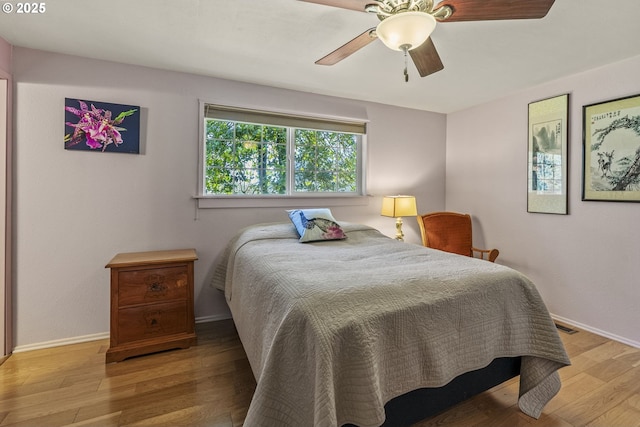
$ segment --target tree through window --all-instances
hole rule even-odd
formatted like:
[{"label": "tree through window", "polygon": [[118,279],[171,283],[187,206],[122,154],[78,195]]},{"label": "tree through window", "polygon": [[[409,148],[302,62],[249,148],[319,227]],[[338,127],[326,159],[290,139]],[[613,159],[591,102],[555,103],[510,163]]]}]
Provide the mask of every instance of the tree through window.
[{"label": "tree through window", "polygon": [[[204,135],[203,195],[288,195],[316,193],[327,194],[362,194],[362,144],[364,124],[357,127],[314,119],[274,115],[243,110],[230,112],[219,107],[207,111],[205,104]],[[233,120],[235,116],[252,121]],[[350,131],[361,129],[362,133]]]}]

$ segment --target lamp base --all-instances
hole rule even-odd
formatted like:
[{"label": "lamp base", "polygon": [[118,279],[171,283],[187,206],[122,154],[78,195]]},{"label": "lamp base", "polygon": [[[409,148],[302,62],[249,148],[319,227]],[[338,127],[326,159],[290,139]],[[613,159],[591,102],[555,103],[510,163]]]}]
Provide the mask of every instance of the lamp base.
[{"label": "lamp base", "polygon": [[402,223],[403,225],[402,219],[401,217],[397,217],[396,222],[396,235],[395,239],[400,241],[404,241],[404,235],[402,231]]}]

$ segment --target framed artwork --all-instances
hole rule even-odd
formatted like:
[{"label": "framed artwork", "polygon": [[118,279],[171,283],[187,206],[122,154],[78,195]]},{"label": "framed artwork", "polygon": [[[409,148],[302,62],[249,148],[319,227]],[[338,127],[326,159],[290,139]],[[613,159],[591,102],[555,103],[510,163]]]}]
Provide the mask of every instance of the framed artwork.
[{"label": "framed artwork", "polygon": [[607,201],[640,202],[640,95],[636,95],[605,102],[583,106],[583,189],[582,200],[589,201]]},{"label": "framed artwork", "polygon": [[139,154],[140,140],[140,106],[135,106],[66,98],[65,99],[65,125],[64,148],[68,150],[77,150],[103,152],[115,152]]},{"label": "framed artwork", "polygon": [[567,214],[567,203],[568,119],[568,112],[569,94],[554,97],[530,103],[528,109],[528,154],[527,211],[535,213]]}]

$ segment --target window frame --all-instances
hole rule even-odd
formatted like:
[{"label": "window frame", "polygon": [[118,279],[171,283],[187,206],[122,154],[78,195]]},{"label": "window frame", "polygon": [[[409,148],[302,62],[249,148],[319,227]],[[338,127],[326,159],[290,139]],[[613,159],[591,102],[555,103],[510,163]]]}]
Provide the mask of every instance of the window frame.
[{"label": "window frame", "polygon": [[[200,100],[199,112],[198,165],[197,189],[195,198],[198,202],[198,208],[268,207],[294,206],[305,207],[317,206],[319,202],[324,206],[366,205],[367,136],[366,131],[366,121],[362,120],[329,118],[307,115],[303,116],[273,111],[267,111],[236,107],[224,106]],[[206,173],[205,122],[206,118],[218,118],[224,120],[247,122],[233,117],[236,112],[240,114],[247,113],[253,117],[270,116],[285,120],[290,117],[296,123],[317,123],[320,127],[323,123],[353,126],[360,126],[363,132],[347,132],[359,134],[357,168],[357,192],[344,193],[340,192],[294,192],[292,185],[294,168],[292,159],[295,153],[288,152],[286,177],[288,181],[288,194],[205,194],[205,179]],[[205,112],[208,106],[228,112],[229,116],[219,117],[208,117]],[[293,137],[296,126],[277,124],[277,126],[287,126],[288,139]],[[257,123],[262,124],[273,125],[269,121]],[[333,129],[318,129],[340,132],[345,132]],[[303,130],[309,127],[298,127]],[[292,143],[288,140],[287,145]]]}]

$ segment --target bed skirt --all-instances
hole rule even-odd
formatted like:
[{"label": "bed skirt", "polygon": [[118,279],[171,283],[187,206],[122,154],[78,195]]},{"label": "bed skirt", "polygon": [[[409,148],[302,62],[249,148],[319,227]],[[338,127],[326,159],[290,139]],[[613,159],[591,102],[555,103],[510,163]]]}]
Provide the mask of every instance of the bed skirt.
[{"label": "bed skirt", "polygon": [[[436,388],[423,388],[406,393],[391,400],[385,406],[386,420],[382,427],[407,427],[420,421],[438,414],[455,405],[519,375],[521,362],[521,357],[503,358],[495,358],[486,368],[465,373],[455,378],[449,383],[444,386]],[[351,424],[347,424],[342,427],[358,427]]]}]

